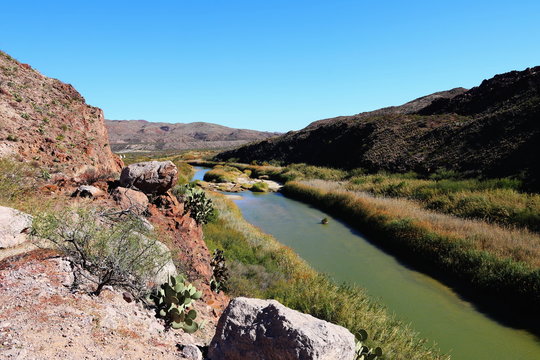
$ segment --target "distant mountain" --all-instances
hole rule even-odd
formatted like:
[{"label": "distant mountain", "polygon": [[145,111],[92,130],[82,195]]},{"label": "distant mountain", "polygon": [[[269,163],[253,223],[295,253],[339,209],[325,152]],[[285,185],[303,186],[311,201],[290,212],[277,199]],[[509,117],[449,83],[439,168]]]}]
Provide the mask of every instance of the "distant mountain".
[{"label": "distant mountain", "polygon": [[202,122],[186,123],[166,123],[150,122],[143,120],[105,120],[105,124],[108,129],[111,147],[115,151],[163,150],[210,149],[224,149],[242,145],[253,141],[270,138],[281,134],[276,132],[264,132],[252,130],[230,128],[215,124]]},{"label": "distant mountain", "polygon": [[234,158],[243,162],[276,160],[286,163],[303,163],[346,168],[362,167],[370,171],[384,170],[394,172],[414,171],[426,174],[442,169],[453,170],[473,175],[482,175],[490,177],[511,176],[521,176],[530,181],[530,185],[540,188],[540,111],[540,66],[520,71],[514,71],[496,76],[467,91],[460,88],[427,96],[398,107],[392,107],[352,116],[344,116],[315,122],[303,129],[218,154],[217,159],[223,160]]}]

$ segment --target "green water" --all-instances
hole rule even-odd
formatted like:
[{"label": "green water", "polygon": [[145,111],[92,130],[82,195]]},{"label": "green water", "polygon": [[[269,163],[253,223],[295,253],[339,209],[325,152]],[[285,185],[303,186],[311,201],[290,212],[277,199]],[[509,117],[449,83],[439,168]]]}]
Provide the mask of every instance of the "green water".
[{"label": "green water", "polygon": [[[430,277],[405,267],[394,258],[366,241],[362,234],[329,215],[308,205],[285,197],[279,193],[259,194],[244,191],[242,200],[235,200],[246,220],[272,235],[282,243],[291,247],[317,270],[331,275],[334,279],[358,284],[383,303],[401,319],[411,323],[422,336],[436,343],[442,351],[451,355],[453,359],[485,359],[540,360],[540,341],[528,332],[503,326],[475,309],[471,304],[460,299],[452,290]],[[320,220],[326,216],[330,224],[321,225]],[[203,171],[199,171],[195,177],[201,179]]]}]

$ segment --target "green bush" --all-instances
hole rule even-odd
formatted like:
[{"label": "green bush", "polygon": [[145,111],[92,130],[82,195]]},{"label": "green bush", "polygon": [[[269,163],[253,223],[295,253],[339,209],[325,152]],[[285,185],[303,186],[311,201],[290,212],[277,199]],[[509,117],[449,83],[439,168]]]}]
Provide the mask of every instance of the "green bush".
[{"label": "green bush", "polygon": [[263,182],[255,182],[250,189],[254,192],[267,192],[269,191],[269,187],[267,183]]},{"label": "green bush", "polygon": [[229,167],[224,168],[217,166],[215,168],[205,173],[204,177],[204,181],[220,183],[231,182],[235,182],[238,177],[242,175],[242,172],[235,168]]},{"label": "green bush", "polygon": [[35,169],[29,167],[28,165],[11,161],[7,159],[0,159],[0,204],[8,206],[12,206],[14,202],[15,202],[28,196],[27,195],[35,192],[37,185],[35,180],[38,176]]}]

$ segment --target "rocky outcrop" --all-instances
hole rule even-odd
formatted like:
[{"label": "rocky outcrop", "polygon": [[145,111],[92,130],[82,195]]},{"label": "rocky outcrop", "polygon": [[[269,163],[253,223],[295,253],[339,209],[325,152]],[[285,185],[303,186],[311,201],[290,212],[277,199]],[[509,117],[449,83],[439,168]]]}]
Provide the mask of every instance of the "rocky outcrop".
[{"label": "rocky outcrop", "polygon": [[122,161],[113,154],[109,146],[108,134],[104,124],[103,110],[87,105],[84,98],[70,85],[43,75],[26,64],[22,64],[0,51],[0,156],[7,156],[39,166],[44,174],[54,175],[58,173],[68,177],[104,176],[120,172]]},{"label": "rocky outcrop", "polygon": [[184,213],[184,208],[183,203],[179,202],[176,197],[169,192],[156,198],[148,208],[149,220],[168,235],[173,246],[179,250],[176,255],[178,262],[184,265],[184,270],[189,277],[194,278],[203,278],[209,281],[212,275],[212,270],[210,264],[211,257],[203,237],[202,227],[195,222],[190,216]]},{"label": "rocky outcrop", "polygon": [[161,162],[157,161],[151,161],[147,162],[144,162],[132,164],[121,170],[120,183],[123,187],[136,189],[147,194],[163,194],[176,185],[178,177],[178,171],[175,165],[170,161],[165,161]]},{"label": "rocky outcrop", "polygon": [[149,151],[173,149],[177,150],[196,149],[219,149],[235,147],[246,143],[279,135],[279,133],[231,128],[216,124],[200,122],[190,123],[166,123],[150,122],[143,120],[106,120],[105,124],[108,129],[111,145],[114,151]]},{"label": "rocky outcrop", "polygon": [[70,263],[53,251],[39,250],[0,261],[0,359],[172,359],[194,359],[186,356],[191,353],[180,351],[181,345],[193,344],[203,346],[209,344],[214,328],[214,316],[202,301],[196,301],[194,305],[200,321],[205,321],[207,325],[201,330],[193,334],[187,334],[182,331],[167,331],[164,323],[155,317],[155,312],[147,308],[139,301],[127,301],[120,289],[106,287],[100,296],[91,296],[81,291],[72,291],[71,287],[74,279]]},{"label": "rocky outcrop", "polygon": [[32,224],[32,216],[8,207],[0,207],[0,248],[8,248],[16,246],[26,241],[27,241],[27,234]]},{"label": "rocky outcrop", "polygon": [[240,297],[232,300],[220,319],[216,330],[216,334],[210,345],[208,357],[212,360],[271,360],[275,359],[286,360],[350,360],[354,358],[355,348],[355,338],[347,329],[310,316],[288,308],[274,300],[264,300],[244,298]]},{"label": "rocky outcrop", "polygon": [[128,210],[133,212],[137,214],[143,214],[147,210],[149,203],[148,197],[144,193],[135,190],[122,187],[118,187],[112,191],[111,194],[113,198],[122,210]]}]

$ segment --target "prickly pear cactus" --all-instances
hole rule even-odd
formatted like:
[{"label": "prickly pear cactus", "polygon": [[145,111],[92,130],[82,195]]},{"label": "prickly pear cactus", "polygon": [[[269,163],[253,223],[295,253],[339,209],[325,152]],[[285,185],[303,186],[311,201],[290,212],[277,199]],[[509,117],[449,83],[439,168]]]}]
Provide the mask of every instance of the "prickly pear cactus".
[{"label": "prickly pear cactus", "polygon": [[367,340],[368,336],[367,332],[364,330],[360,330],[357,334],[356,348],[355,353],[355,360],[373,360],[382,359],[382,349],[379,347],[372,349],[362,344],[363,341]]},{"label": "prickly pear cactus", "polygon": [[165,319],[170,327],[174,329],[182,329],[188,333],[192,333],[198,330],[199,326],[195,319],[197,315],[196,311],[191,308],[194,301],[202,298],[202,292],[197,290],[192,284],[188,284],[182,275],[170,276],[169,281],[163,284],[153,293],[149,296],[149,300],[155,303],[157,315]]}]

